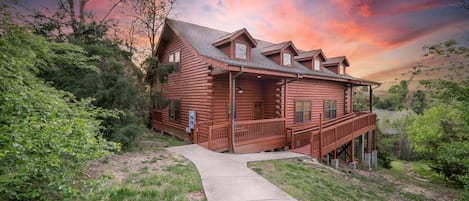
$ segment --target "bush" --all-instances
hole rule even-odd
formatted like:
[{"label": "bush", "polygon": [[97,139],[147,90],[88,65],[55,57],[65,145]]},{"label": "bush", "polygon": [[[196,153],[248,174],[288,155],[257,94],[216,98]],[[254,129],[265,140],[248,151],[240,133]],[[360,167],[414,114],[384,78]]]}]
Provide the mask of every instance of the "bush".
[{"label": "bush", "polygon": [[[96,118],[103,115],[113,115],[105,110],[92,106],[89,99],[76,100],[72,94],[54,89],[35,76],[43,68],[47,68],[48,59],[53,58],[49,47],[56,44],[47,42],[42,38],[31,35],[15,27],[1,27],[4,31],[0,37],[0,164],[0,200],[52,200],[63,199],[80,196],[81,189],[86,187],[88,183],[83,174],[83,167],[91,160],[108,155],[114,150],[118,150],[119,146],[113,143],[109,143],[100,136],[101,122]],[[69,46],[63,43],[63,47]]]}]

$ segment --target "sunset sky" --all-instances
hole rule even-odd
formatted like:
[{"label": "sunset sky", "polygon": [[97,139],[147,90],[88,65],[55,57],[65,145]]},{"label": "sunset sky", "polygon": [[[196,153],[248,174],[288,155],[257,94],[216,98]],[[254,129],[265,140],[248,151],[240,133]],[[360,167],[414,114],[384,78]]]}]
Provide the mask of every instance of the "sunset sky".
[{"label": "sunset sky", "polygon": [[[421,58],[423,53],[422,46],[441,42],[452,39],[456,40],[461,44],[469,44],[469,10],[464,10],[458,0],[396,0],[392,1],[354,0],[292,0],[286,1],[266,0],[177,0],[170,17],[175,19],[189,22],[225,31],[231,32],[244,27],[256,38],[272,42],[280,42],[292,40],[297,48],[307,50],[322,48],[327,57],[346,55],[351,65],[347,72],[354,76],[361,77],[374,73],[386,70],[410,66]],[[90,0],[88,7],[99,16],[104,14],[111,5],[109,0]],[[32,7],[46,7],[55,6],[55,0],[38,1],[24,0],[19,2]]]}]

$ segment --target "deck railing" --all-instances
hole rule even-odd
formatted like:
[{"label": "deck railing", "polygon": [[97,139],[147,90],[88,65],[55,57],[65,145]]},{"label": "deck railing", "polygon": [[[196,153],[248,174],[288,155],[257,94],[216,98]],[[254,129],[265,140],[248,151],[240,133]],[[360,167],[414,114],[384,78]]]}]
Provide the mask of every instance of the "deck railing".
[{"label": "deck railing", "polygon": [[[305,124],[307,125],[295,126],[287,128],[287,134],[290,138],[290,148],[292,149],[306,145],[310,143],[311,132],[320,130],[319,129],[319,124]],[[338,123],[346,121],[355,117],[355,114],[351,113],[343,116],[339,118],[332,119],[324,122],[322,127],[327,127],[338,124]]]},{"label": "deck railing", "polygon": [[162,124],[162,112],[157,110],[153,110],[152,113],[152,127],[158,129],[160,129],[160,127]]},{"label": "deck railing", "polygon": [[[285,135],[285,126],[284,128],[285,119],[281,118],[277,119],[250,120],[242,121],[235,121],[235,126],[234,130],[235,134],[235,143],[245,142],[251,140],[259,139],[267,137],[275,136],[279,136]],[[208,126],[208,134],[207,138],[208,144],[208,149],[213,150],[228,149],[229,145],[229,133],[231,126],[230,122],[226,122],[220,124],[212,125]],[[199,138],[204,135],[201,133],[199,133]]]},{"label": "deck railing", "polygon": [[340,146],[349,142],[359,135],[363,134],[363,133],[376,128],[376,114],[372,113],[368,113],[356,117],[342,122],[335,125],[316,130],[310,133],[311,153],[312,156],[319,156],[326,153],[332,151]]},{"label": "deck railing", "polygon": [[235,124],[235,142],[247,141],[250,140],[279,135],[285,135],[285,129],[284,125],[285,119],[281,118],[276,119],[268,119],[258,120],[236,121]]}]

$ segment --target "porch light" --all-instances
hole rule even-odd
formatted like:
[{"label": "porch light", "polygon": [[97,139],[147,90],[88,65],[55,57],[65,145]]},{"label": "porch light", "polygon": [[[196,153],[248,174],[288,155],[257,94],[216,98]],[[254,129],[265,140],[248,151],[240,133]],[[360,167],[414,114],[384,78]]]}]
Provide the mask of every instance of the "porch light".
[{"label": "porch light", "polygon": [[261,75],[257,75],[257,78],[260,79],[263,77]]},{"label": "porch light", "polygon": [[244,93],[244,91],[242,87],[240,85],[238,88],[238,93],[240,94]]}]

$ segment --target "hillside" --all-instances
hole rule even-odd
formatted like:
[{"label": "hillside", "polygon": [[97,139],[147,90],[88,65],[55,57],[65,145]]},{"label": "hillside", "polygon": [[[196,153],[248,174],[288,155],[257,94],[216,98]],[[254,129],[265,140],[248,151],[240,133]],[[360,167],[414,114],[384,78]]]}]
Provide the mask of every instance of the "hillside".
[{"label": "hillside", "polygon": [[431,58],[425,59],[413,65],[388,70],[368,75],[363,78],[366,79],[382,83],[382,86],[374,90],[375,94],[380,95],[386,94],[388,89],[392,86],[398,84],[402,80],[411,80],[409,83],[409,89],[411,92],[423,88],[419,83],[420,80],[443,79],[457,79],[461,77],[469,77],[469,57],[465,56],[460,56],[448,58],[450,57]]}]

